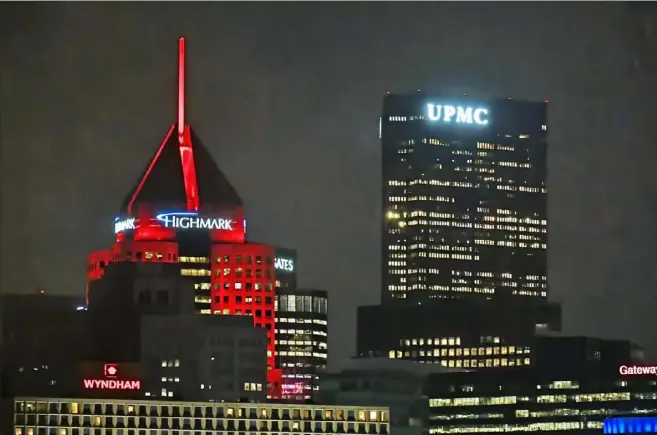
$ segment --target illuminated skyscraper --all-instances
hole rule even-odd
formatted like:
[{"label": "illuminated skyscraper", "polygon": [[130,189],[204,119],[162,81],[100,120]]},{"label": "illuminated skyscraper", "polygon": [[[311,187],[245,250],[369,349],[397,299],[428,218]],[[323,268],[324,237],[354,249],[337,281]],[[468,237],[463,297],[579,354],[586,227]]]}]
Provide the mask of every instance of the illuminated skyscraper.
[{"label": "illuminated skyscraper", "polygon": [[480,297],[490,299],[504,296],[545,300],[547,296],[547,203],[546,177],[547,149],[547,104],[510,100],[482,100],[469,97],[447,98],[418,93],[410,95],[387,95],[384,100],[380,129],[382,156],[382,301],[386,305],[394,300],[425,301],[431,298]]},{"label": "illuminated skyscraper", "polygon": [[252,317],[254,326],[266,329],[267,341],[268,395],[271,399],[281,397],[282,371],[275,366],[275,285],[277,280],[288,284],[296,282],[296,273],[292,259],[287,257],[277,258],[277,247],[246,241],[246,227],[243,202],[236,190],[214,161],[210,153],[190,126],[185,115],[185,40],[180,38],[178,46],[178,100],[176,122],[169,128],[165,138],[123,202],[114,223],[115,242],[110,248],[92,252],[88,258],[87,284],[103,279],[105,269],[109,264],[125,262],[171,263],[179,265],[180,274],[194,282],[195,309],[198,314],[227,315],[240,315]]},{"label": "illuminated skyscraper", "polygon": [[[326,369],[328,356],[328,293],[324,290],[313,289],[277,288],[276,293],[276,366],[282,370],[282,398],[292,401],[307,401],[312,399],[319,387],[319,378]],[[277,278],[282,274],[277,273]]]}]

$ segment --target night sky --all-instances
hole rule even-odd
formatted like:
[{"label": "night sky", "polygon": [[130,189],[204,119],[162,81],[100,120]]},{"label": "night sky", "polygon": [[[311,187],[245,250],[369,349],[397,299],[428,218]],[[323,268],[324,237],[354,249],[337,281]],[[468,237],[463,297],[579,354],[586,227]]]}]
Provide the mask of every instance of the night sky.
[{"label": "night sky", "polygon": [[329,289],[331,300],[330,355],[333,368],[355,351],[355,306],[379,302],[380,147],[377,122],[385,92],[429,91],[549,101],[549,273],[550,299],[563,302],[565,332],[639,340],[657,357],[657,330],[654,326],[657,297],[657,18],[654,4],[592,3],[428,3],[84,3],[0,4],[1,66],[2,292],[29,293],[40,287],[53,294],[83,295],[87,252],[110,245],[113,219],[123,199],[175,119],[177,37],[188,37],[188,120],[247,203],[250,239],[298,248],[300,286]]}]

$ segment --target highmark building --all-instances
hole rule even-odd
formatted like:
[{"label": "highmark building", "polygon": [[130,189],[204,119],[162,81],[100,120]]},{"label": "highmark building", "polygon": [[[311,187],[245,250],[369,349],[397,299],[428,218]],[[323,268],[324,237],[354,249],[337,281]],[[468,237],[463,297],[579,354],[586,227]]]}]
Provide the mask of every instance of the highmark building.
[{"label": "highmark building", "polygon": [[19,397],[8,403],[2,419],[2,434],[25,435],[213,435],[218,433],[235,434],[249,433],[254,434],[301,433],[308,434],[389,434],[389,409],[385,407],[297,405],[234,403],[188,402],[105,399]]}]

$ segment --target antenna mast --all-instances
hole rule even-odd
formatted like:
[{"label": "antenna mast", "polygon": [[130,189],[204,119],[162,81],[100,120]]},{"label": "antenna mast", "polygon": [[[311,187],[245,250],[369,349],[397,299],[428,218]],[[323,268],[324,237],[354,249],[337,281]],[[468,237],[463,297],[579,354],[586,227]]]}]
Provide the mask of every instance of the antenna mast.
[{"label": "antenna mast", "polygon": [[184,134],[185,122],[185,41],[183,36],[179,40],[179,53],[178,76],[178,132],[179,142],[182,143]]}]

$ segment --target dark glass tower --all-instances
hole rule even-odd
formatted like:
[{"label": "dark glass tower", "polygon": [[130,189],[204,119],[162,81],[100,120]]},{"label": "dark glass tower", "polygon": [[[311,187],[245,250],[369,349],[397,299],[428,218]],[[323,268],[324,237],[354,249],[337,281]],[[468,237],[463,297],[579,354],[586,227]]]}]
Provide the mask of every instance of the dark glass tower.
[{"label": "dark glass tower", "polygon": [[547,203],[546,177],[547,149],[547,104],[512,100],[485,100],[468,97],[449,98],[418,93],[410,95],[389,95],[385,97],[381,122],[382,170],[382,299],[384,305],[394,300],[421,301],[436,298],[460,297],[498,299],[505,297],[545,300],[547,296]]}]

